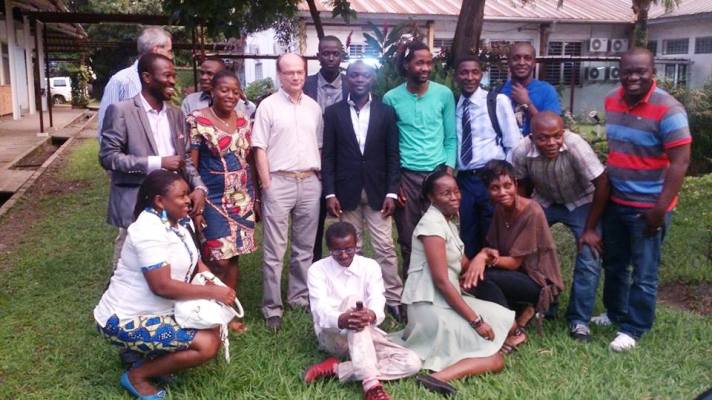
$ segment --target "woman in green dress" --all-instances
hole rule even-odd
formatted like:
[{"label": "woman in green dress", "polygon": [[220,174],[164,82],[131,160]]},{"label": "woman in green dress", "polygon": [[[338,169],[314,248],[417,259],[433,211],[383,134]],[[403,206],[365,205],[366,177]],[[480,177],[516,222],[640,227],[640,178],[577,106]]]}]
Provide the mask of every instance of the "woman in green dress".
[{"label": "woman in green dress", "polygon": [[472,263],[464,255],[464,246],[459,236],[458,228],[453,221],[458,215],[461,196],[455,179],[440,169],[425,179],[422,192],[432,204],[419,222],[413,233],[413,244],[410,266],[401,302],[408,305],[408,323],[404,331],[393,334],[404,345],[417,353],[423,362],[423,368],[436,372],[429,375],[419,375],[416,380],[427,389],[446,395],[453,395],[456,391],[447,381],[488,372],[498,372],[504,368],[504,357],[500,352],[514,324],[514,312],[497,304],[477,299],[461,289],[461,278]]}]

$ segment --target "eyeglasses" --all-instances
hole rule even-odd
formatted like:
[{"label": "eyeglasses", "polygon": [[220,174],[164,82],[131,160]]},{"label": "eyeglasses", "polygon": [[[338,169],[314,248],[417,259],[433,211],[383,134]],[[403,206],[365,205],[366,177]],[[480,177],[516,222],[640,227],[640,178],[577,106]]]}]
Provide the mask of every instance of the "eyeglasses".
[{"label": "eyeglasses", "polygon": [[344,254],[351,256],[355,254],[358,248],[354,247],[348,247],[350,248],[338,249],[333,249],[329,251],[330,255],[335,257]]}]

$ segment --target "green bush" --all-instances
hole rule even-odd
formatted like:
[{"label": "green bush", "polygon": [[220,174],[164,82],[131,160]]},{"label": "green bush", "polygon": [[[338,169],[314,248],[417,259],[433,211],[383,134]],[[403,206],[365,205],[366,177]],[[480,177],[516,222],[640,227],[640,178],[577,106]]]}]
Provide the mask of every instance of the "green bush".
[{"label": "green bush", "polygon": [[252,102],[256,104],[265,97],[275,92],[276,90],[273,82],[271,78],[264,78],[266,79],[256,80],[249,84],[245,90],[245,96]]}]

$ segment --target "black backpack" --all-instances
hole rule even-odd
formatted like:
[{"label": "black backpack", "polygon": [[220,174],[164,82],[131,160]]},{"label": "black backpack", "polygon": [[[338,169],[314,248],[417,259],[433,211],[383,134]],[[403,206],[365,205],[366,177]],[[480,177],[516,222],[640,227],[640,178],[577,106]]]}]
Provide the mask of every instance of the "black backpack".
[{"label": "black backpack", "polygon": [[487,94],[486,102],[487,104],[489,117],[492,125],[497,135],[496,140],[497,145],[502,146],[503,136],[501,128],[499,124],[496,111],[496,99],[500,88],[494,86]]}]

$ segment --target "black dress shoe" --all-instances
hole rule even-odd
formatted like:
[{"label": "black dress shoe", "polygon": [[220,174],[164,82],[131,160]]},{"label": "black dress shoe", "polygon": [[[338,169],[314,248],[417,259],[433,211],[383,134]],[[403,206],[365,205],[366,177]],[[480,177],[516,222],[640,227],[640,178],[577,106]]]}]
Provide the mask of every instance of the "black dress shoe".
[{"label": "black dress shoe", "polygon": [[435,378],[430,375],[421,374],[416,376],[416,381],[428,390],[442,395],[448,397],[456,394],[457,390],[452,386],[448,383]]},{"label": "black dress shoe", "polygon": [[274,332],[278,332],[281,328],[282,322],[282,317],[280,316],[271,316],[273,317],[268,317],[266,320],[266,324],[268,328],[269,329]]}]

